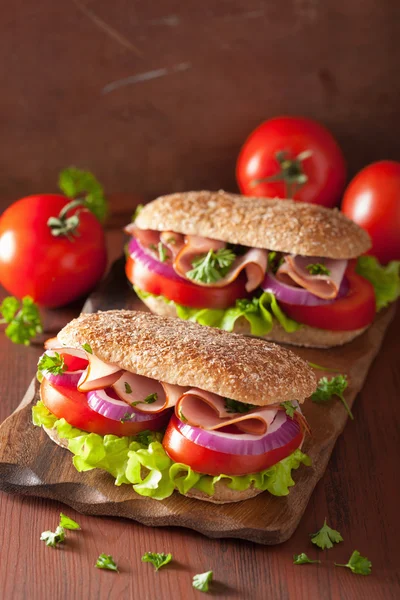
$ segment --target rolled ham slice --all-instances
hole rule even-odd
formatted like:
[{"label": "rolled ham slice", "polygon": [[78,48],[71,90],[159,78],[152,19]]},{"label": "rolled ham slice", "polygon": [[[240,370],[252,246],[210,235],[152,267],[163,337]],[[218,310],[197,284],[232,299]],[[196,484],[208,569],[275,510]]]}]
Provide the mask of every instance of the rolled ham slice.
[{"label": "rolled ham slice", "polygon": [[[119,378],[112,386],[120,399],[130,405],[134,407],[137,411],[149,413],[158,413],[168,408],[173,407],[182,395],[189,388],[157,381],[152,379],[125,371],[122,374]],[[145,399],[150,397],[156,393],[156,401],[145,403]]]},{"label": "rolled ham slice", "polygon": [[86,352],[86,358],[88,359],[89,363],[87,368],[82,375],[78,383],[78,390],[82,392],[86,392],[94,390],[101,389],[112,386],[121,375],[122,371],[118,366],[109,364],[102,361],[92,354]]},{"label": "rolled ham slice", "polygon": [[169,231],[165,231],[160,233],[160,240],[163,244],[168,250],[171,257],[172,257],[174,260],[184,245],[185,243],[185,235],[176,233]]},{"label": "rolled ham slice", "polygon": [[[347,267],[347,260],[338,260],[319,257],[306,257],[295,255],[287,255],[284,262],[279,268],[276,274],[276,279],[286,284],[291,285],[296,284],[318,297],[327,300],[336,298],[338,294],[343,277]],[[311,275],[307,269],[308,265],[318,263],[322,264],[330,271],[329,275],[320,274],[316,275]]]},{"label": "rolled ham slice", "polygon": [[207,430],[216,430],[229,425],[235,425],[243,432],[255,435],[264,435],[273,421],[279,409],[278,407],[262,407],[253,409],[246,413],[233,413],[227,411],[224,398],[216,394],[204,391],[197,388],[192,388],[183,394],[177,403],[175,409],[176,416],[181,420],[192,426],[200,427]]},{"label": "rolled ham slice", "polygon": [[[257,288],[263,281],[267,267],[268,255],[267,250],[255,248],[248,250],[243,256],[237,256],[226,275],[218,281],[211,283],[207,283],[196,281],[196,285],[207,287],[224,287],[232,282],[238,277],[242,270],[245,270],[247,278],[246,289],[249,293]],[[196,258],[203,254],[207,254],[210,250],[217,251],[226,247],[226,243],[197,236],[185,236],[185,244],[177,255],[173,264],[174,268],[178,275],[191,281],[186,274],[193,269],[192,263]]]}]

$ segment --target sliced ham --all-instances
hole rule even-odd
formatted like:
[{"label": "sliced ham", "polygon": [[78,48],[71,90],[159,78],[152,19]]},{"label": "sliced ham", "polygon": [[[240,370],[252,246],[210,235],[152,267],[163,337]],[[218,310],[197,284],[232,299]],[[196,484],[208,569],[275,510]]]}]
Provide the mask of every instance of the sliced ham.
[{"label": "sliced ham", "polygon": [[[178,400],[188,388],[156,381],[152,379],[125,371],[122,374],[119,378],[112,386],[119,398],[132,406],[133,403],[135,409],[141,412],[152,413],[157,413],[174,406]],[[149,403],[144,401],[153,395],[156,394],[156,400]]]},{"label": "sliced ham", "polygon": [[146,230],[140,229],[133,223],[131,223],[123,229],[125,232],[135,237],[141,245],[145,248],[152,249],[152,247],[158,248],[157,247],[160,240],[160,232],[153,230]]},{"label": "sliced ham", "polygon": [[[337,297],[343,277],[347,267],[347,260],[338,260],[319,257],[306,257],[295,255],[287,255],[284,262],[279,268],[276,274],[276,278],[283,283],[291,285],[296,284],[318,297],[324,299],[333,299]],[[329,271],[329,275],[325,274],[312,275],[307,269],[307,266],[312,264],[323,264]]]},{"label": "sliced ham", "polygon": [[[247,282],[245,287],[248,292],[252,291],[260,285],[264,278],[267,267],[268,255],[267,250],[255,248],[248,250],[243,256],[237,256],[226,275],[217,281],[212,283],[207,283],[196,281],[196,284],[202,286],[223,287],[231,283],[238,277],[242,270],[246,270]],[[226,247],[227,243],[197,236],[186,236],[184,245],[176,257],[173,265],[176,272],[182,277],[192,281],[191,279],[187,277],[187,273],[193,269],[193,261],[201,255],[206,254],[211,250],[216,252]]]},{"label": "sliced ham", "polygon": [[78,390],[82,392],[86,392],[94,390],[106,388],[114,384],[116,380],[120,377],[122,371],[118,366],[109,364],[102,361],[91,353],[86,353],[86,357],[89,361],[89,365],[82,375],[78,383]]},{"label": "sliced ham", "polygon": [[225,402],[224,398],[216,394],[204,391],[197,388],[192,388],[183,394],[177,403],[175,409],[177,417],[192,426],[201,427],[207,430],[216,430],[226,426],[235,424],[241,431],[254,435],[263,435],[267,430],[273,421],[279,409],[278,407],[262,407],[253,409],[246,413],[233,413],[228,411]]},{"label": "sliced ham", "polygon": [[169,231],[163,231],[160,235],[160,240],[163,244],[168,250],[172,258],[175,259],[178,254],[184,245],[185,243],[185,235],[176,233]]}]

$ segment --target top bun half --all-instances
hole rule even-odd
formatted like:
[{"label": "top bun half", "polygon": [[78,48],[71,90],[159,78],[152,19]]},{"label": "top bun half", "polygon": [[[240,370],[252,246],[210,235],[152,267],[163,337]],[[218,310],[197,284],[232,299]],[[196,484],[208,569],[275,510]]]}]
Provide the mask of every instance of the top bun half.
[{"label": "top bun half", "polygon": [[156,316],[148,313],[122,310],[114,310],[83,315],[66,325],[57,337],[65,345],[78,348],[88,342],[96,356],[102,360],[134,373],[172,384],[195,387],[243,402],[260,406],[294,400],[302,401],[313,393],[316,387],[316,378],[308,364],[291,351],[271,343],[176,319]]},{"label": "top bun half", "polygon": [[287,200],[249,197],[227,193],[221,190],[217,192],[205,191],[194,191],[163,196],[145,205],[137,217],[135,223],[139,228],[201,236],[236,244],[307,256],[318,256],[336,259],[349,259],[358,257],[372,247],[369,235],[361,228],[336,209],[329,209],[316,205]]}]

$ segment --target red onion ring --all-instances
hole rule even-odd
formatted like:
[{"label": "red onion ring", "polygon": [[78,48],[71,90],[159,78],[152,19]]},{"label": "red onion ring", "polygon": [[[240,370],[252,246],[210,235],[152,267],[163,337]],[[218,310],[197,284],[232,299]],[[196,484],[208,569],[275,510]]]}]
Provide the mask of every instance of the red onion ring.
[{"label": "red onion ring", "polygon": [[261,287],[266,292],[272,292],[278,301],[280,300],[288,304],[307,306],[315,306],[328,305],[333,303],[340,298],[346,296],[349,290],[349,284],[347,278],[343,277],[337,297],[335,299],[325,300],[318,297],[303,288],[289,285],[278,281],[274,275],[270,272],[267,272]]},{"label": "red onion ring", "polygon": [[116,395],[110,387],[106,389],[96,390],[87,392],[87,400],[90,407],[96,412],[111,420],[129,422],[138,422],[153,421],[160,418],[160,413],[154,414],[137,411],[124,402],[115,397]]},{"label": "red onion ring", "polygon": [[295,419],[290,418],[284,411],[278,411],[277,415],[265,434],[260,436],[242,433],[227,433],[216,430],[210,431],[197,427],[193,427],[183,422],[175,416],[177,428],[185,438],[202,447],[222,453],[240,455],[260,455],[275,449],[286,445],[300,433],[301,429],[299,422]]},{"label": "red onion ring", "polygon": [[61,374],[53,374],[46,370],[43,370],[42,373],[44,378],[49,381],[49,383],[53,384],[57,386],[63,386],[69,388],[76,388],[79,380],[84,371],[85,370],[71,371],[66,371]]},{"label": "red onion ring", "polygon": [[164,263],[157,260],[144,249],[136,239],[132,237],[128,245],[128,250],[130,255],[133,259],[137,260],[144,266],[153,272],[161,275],[175,281],[183,282],[187,285],[192,285],[194,288],[199,287],[178,275],[170,264]]}]

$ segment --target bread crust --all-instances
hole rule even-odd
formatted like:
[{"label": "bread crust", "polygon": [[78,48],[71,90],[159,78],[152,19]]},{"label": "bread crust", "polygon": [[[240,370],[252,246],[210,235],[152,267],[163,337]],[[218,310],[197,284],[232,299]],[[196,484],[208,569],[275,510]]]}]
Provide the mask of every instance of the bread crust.
[{"label": "bread crust", "polygon": [[[320,329],[304,325],[297,331],[290,333],[286,332],[276,320],[271,332],[262,338],[269,341],[307,347],[327,348],[344,345],[363,333],[369,327],[350,331],[333,331]],[[158,315],[172,317],[177,317],[176,310],[174,303],[167,303],[161,298],[153,296],[148,296],[142,300],[152,312]],[[250,330],[250,325],[246,319],[241,318],[236,321],[233,331],[238,334],[251,335]]]},{"label": "bread crust", "polygon": [[117,365],[123,369],[164,382],[198,388],[240,401],[260,406],[292,400],[304,401],[316,388],[316,377],[309,365],[288,349],[251,337],[247,337],[173,318],[160,317],[147,312],[115,310],[82,315],[65,326],[57,337],[66,346],[79,347],[88,342],[97,357],[106,362]]},{"label": "bread crust", "polygon": [[163,196],[144,206],[134,223],[141,229],[149,229],[161,231],[174,231],[178,233],[197,235],[241,245],[309,256],[319,256],[336,259],[348,259],[358,257],[371,247],[371,241],[367,233],[337,209],[328,209],[322,206],[297,202],[289,200],[247,197],[228,193],[221,190],[217,192],[207,191],[194,191]]}]

